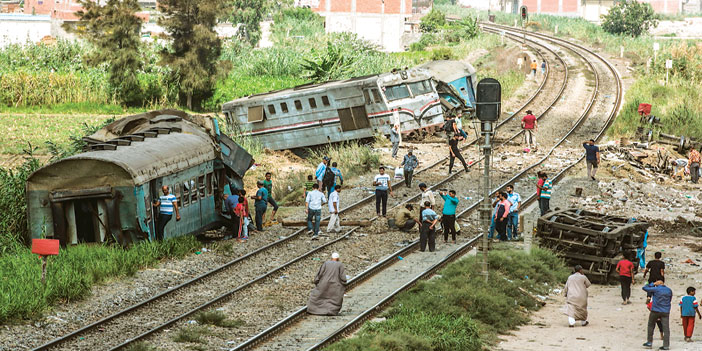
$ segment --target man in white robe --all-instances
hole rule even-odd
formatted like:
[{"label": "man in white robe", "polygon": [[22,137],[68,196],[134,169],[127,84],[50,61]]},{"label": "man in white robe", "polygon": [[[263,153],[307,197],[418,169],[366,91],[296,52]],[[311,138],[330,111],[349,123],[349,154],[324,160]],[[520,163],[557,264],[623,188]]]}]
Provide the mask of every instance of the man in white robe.
[{"label": "man in white robe", "polygon": [[575,271],[567,280],[564,291],[566,298],[566,310],[565,312],[568,316],[569,327],[574,327],[576,321],[581,321],[583,327],[589,324],[587,320],[588,315],[587,306],[588,293],[587,289],[591,284],[587,277],[582,273],[583,267],[577,264],[574,269]]}]

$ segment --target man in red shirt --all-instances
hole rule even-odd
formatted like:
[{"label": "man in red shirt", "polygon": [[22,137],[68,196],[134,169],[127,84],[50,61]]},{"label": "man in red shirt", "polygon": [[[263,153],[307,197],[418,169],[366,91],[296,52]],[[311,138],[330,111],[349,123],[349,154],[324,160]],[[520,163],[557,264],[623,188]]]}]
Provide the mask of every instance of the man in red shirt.
[{"label": "man in red shirt", "polygon": [[619,275],[621,286],[621,295],[623,300],[622,305],[630,304],[629,300],[631,293],[631,285],[634,281],[633,280],[633,272],[634,266],[632,262],[628,259],[629,256],[626,252],[623,259],[619,261],[616,267],[616,271],[620,274]]},{"label": "man in red shirt", "polygon": [[525,141],[527,148],[534,150],[537,150],[536,139],[536,133],[538,129],[537,118],[533,115],[531,110],[526,110],[527,115],[522,118],[521,125],[524,131]]}]

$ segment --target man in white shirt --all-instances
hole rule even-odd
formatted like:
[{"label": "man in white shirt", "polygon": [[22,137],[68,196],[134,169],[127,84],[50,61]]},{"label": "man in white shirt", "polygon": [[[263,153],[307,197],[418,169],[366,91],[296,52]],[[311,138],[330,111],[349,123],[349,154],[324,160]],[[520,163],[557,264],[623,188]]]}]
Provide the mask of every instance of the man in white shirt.
[{"label": "man in white shirt", "polygon": [[[373,182],[373,186],[376,186],[375,196],[376,198],[376,208],[377,216],[381,217],[385,217],[386,213],[388,194],[393,197],[391,183],[391,179],[389,175],[385,173],[385,169],[382,165],[379,168],[379,174],[376,175]],[[381,202],[382,204],[382,213],[381,210]]]},{"label": "man in white shirt", "polygon": [[327,228],[327,232],[333,232],[337,233],[341,230],[339,214],[340,204],[340,198],[339,196],[341,187],[340,185],[336,185],[333,192],[329,196],[329,209],[330,217],[329,222]]},{"label": "man in white shirt", "polygon": [[[320,225],[322,204],[327,202],[325,195],[319,190],[319,184],[313,184],[313,190],[308,193],[306,199],[306,207],[305,211],[307,215],[307,226],[309,231],[313,232],[312,239],[317,239],[319,232]],[[313,223],[313,218],[314,220],[314,226]]]},{"label": "man in white shirt", "polygon": [[430,190],[425,183],[421,183],[420,182],[419,187],[422,192],[422,196],[420,204],[423,204],[428,201],[431,205],[430,209],[435,209],[436,202],[435,197],[433,191]]}]

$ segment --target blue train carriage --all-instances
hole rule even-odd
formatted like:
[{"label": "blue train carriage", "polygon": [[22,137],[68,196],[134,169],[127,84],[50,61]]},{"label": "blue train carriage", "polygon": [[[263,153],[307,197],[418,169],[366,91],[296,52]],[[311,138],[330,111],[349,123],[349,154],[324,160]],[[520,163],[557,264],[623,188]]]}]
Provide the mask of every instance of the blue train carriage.
[{"label": "blue train carriage", "polygon": [[475,111],[475,89],[477,82],[476,71],[473,66],[468,63],[460,61],[444,60],[438,60],[429,62],[419,66],[419,67],[429,71],[436,85],[436,89],[441,99],[442,104],[447,111],[468,113],[471,114]]},{"label": "blue train carriage", "polygon": [[216,121],[206,117],[192,116],[176,110],[162,110],[127,117],[114,122],[87,138],[88,146],[85,152],[63,159],[43,167],[31,174],[27,182],[29,232],[33,238],[45,237],[59,239],[63,245],[84,242],[104,242],[113,240],[125,246],[140,240],[154,240],[158,209],[151,205],[160,196],[162,186],[166,184],[177,198],[182,220],[170,220],[165,230],[165,238],[199,233],[223,224],[221,195],[232,187],[242,188],[245,171],[253,164],[252,156],[225,135],[220,134]]},{"label": "blue train carriage", "polygon": [[[239,129],[239,133],[258,139],[264,147],[274,150],[291,149],[373,137],[378,132],[389,136],[392,125],[399,122],[402,133],[410,133],[440,125],[443,121],[443,112],[438,95],[431,81],[431,75],[424,69],[413,68],[394,72],[315,84],[308,84],[289,89],[258,94],[224,103],[222,109],[230,126]],[[392,112],[394,108],[400,109],[397,115]]]}]

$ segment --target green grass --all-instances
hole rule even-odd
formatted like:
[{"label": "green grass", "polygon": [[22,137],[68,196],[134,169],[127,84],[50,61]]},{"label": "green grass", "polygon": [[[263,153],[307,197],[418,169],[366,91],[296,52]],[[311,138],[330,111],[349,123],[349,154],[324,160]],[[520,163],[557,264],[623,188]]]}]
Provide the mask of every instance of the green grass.
[{"label": "green grass", "polygon": [[400,295],[384,315],[387,320],[367,323],[356,336],[333,345],[326,349],[334,351],[389,350],[423,350],[432,351],[479,350],[490,349],[496,341],[497,336],[529,321],[528,312],[540,309],[539,305],[519,291],[520,287],[535,294],[546,294],[551,287],[565,281],[569,273],[562,261],[549,251],[535,248],[530,254],[515,250],[493,250],[490,254],[490,281],[486,284],[481,273],[481,261],[476,257],[466,258],[450,265],[439,272],[441,278],[421,282],[414,288]]},{"label": "green grass", "polygon": [[202,342],[201,337],[210,334],[210,331],[206,327],[202,326],[189,326],[180,329],[173,338],[173,341],[182,343],[185,342],[197,343]]},{"label": "green grass", "polygon": [[80,102],[75,103],[64,103],[49,105],[43,105],[21,106],[17,107],[11,106],[4,106],[0,105],[0,113],[9,114],[64,114],[68,115],[75,114],[87,114],[110,115],[136,114],[150,110],[147,108],[130,108],[115,104],[102,103]]},{"label": "green grass", "polygon": [[78,245],[61,249],[60,255],[49,258],[46,285],[41,284],[41,260],[29,248],[17,247],[13,253],[0,256],[0,319],[0,323],[15,319],[25,319],[38,317],[55,303],[79,300],[89,296],[92,286],[113,278],[133,275],[140,269],[154,265],[164,258],[181,257],[200,247],[201,243],[191,235],[158,242],[141,242],[128,249],[112,245]]},{"label": "green grass", "polygon": [[228,319],[226,315],[222,311],[218,311],[205,311],[197,313],[194,318],[199,324],[204,325],[210,325],[222,327],[227,328],[237,328],[245,324],[243,320],[239,319],[234,320]]},{"label": "green grass", "polygon": [[129,351],[157,351],[156,347],[144,342],[138,342],[129,347],[125,350]]},{"label": "green grass", "polygon": [[59,146],[67,146],[70,142],[70,136],[80,132],[84,124],[95,125],[112,117],[105,115],[100,116],[88,115],[69,115],[65,114],[47,115],[9,114],[0,116],[0,130],[4,130],[0,137],[0,153],[20,154],[27,148],[29,142],[32,146],[38,147],[37,154],[46,154],[49,150],[45,142],[49,141]]}]

